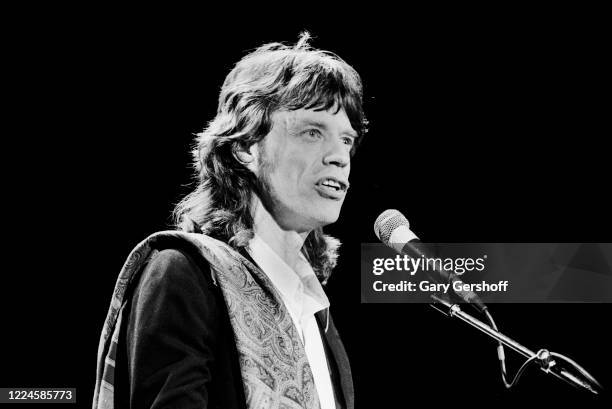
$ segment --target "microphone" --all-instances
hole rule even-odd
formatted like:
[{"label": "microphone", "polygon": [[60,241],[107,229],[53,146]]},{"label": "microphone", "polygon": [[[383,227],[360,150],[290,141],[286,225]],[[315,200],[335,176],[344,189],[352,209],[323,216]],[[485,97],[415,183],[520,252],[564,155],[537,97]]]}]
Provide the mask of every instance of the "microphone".
[{"label": "microphone", "polygon": [[[374,231],[378,239],[384,244],[392,248],[400,254],[415,258],[423,257],[430,258],[421,246],[421,242],[414,232],[410,230],[408,221],[402,213],[394,209],[388,209],[379,215],[374,224]],[[478,311],[483,312],[487,309],[486,305],[481,301],[477,294],[472,291],[455,290],[453,283],[459,283],[458,287],[463,289],[463,283],[454,272],[441,269],[434,269],[434,270],[427,268],[425,271],[431,279],[439,282],[451,284],[454,293],[464,301],[474,306]]]}]

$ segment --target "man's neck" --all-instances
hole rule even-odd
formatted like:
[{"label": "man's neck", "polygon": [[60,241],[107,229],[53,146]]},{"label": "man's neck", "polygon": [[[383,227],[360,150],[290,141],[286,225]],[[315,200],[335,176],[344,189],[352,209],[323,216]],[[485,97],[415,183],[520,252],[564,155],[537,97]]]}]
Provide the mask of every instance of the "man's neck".
[{"label": "man's neck", "polygon": [[285,230],[279,225],[270,213],[263,205],[259,198],[255,197],[252,202],[251,211],[254,223],[253,228],[254,232],[288,265],[295,270],[297,264],[300,257],[300,251],[309,232],[299,232],[292,230]]}]

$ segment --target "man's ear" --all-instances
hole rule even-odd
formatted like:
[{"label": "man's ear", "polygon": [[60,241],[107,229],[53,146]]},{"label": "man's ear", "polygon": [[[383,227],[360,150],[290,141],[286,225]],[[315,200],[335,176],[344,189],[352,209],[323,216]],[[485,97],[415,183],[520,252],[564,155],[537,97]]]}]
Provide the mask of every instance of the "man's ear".
[{"label": "man's ear", "polygon": [[233,149],[233,154],[237,161],[242,164],[248,169],[255,174],[256,174],[258,168],[259,156],[259,150],[257,144],[253,144],[247,147],[243,145],[236,145]]}]

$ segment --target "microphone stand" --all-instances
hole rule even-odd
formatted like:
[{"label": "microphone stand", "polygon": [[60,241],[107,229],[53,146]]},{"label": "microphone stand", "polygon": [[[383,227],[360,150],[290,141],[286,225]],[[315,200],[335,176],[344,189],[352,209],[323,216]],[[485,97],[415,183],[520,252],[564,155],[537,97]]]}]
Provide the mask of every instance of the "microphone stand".
[{"label": "microphone stand", "polygon": [[[542,370],[546,373],[550,374],[578,388],[582,387],[597,395],[598,393],[591,385],[595,385],[600,389],[602,389],[601,385],[585,370],[572,360],[560,354],[552,352],[544,349],[534,352],[505,335],[467,313],[461,310],[460,306],[445,299],[437,295],[431,295],[435,303],[429,305],[447,316],[457,318],[479,330],[524,356],[529,359],[519,371],[519,376],[526,364],[533,361],[537,362]],[[565,362],[578,371],[586,379],[581,379],[564,368],[561,362]]]}]

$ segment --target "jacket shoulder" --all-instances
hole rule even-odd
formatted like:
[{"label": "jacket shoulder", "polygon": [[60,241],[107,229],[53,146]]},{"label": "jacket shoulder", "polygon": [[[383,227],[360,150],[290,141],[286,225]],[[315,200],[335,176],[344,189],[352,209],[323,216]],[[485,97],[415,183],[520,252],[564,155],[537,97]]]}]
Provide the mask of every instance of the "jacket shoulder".
[{"label": "jacket shoulder", "polygon": [[196,284],[200,287],[211,287],[212,283],[210,267],[205,258],[183,248],[166,248],[154,252],[143,271],[140,280],[140,288],[163,284],[168,284],[174,287],[181,285],[192,285]]}]

